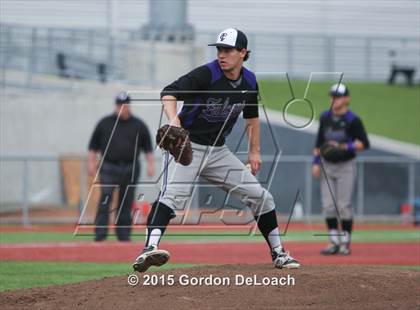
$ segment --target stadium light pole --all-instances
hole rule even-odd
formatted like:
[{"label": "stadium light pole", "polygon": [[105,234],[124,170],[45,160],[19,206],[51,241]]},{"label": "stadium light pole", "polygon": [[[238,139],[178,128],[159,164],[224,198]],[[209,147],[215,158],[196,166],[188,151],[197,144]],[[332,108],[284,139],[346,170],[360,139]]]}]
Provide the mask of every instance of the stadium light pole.
[{"label": "stadium light pole", "polygon": [[188,4],[187,0],[158,0],[160,1],[153,0],[149,0],[149,20],[147,24],[143,26],[141,31],[143,39],[150,40],[175,42],[178,41],[184,42],[193,40],[194,36],[194,29],[188,22],[187,14]]},{"label": "stadium light pole", "polygon": [[107,3],[107,10],[106,14],[107,16],[108,40],[108,74],[111,75],[113,74],[114,58],[114,41],[116,36],[117,28],[116,22],[117,18],[117,1],[115,0],[108,0]]},{"label": "stadium light pole", "polygon": [[107,3],[107,23],[109,36],[112,38],[115,38],[116,34],[117,27],[116,23],[117,17],[117,1],[115,0],[108,0]]}]

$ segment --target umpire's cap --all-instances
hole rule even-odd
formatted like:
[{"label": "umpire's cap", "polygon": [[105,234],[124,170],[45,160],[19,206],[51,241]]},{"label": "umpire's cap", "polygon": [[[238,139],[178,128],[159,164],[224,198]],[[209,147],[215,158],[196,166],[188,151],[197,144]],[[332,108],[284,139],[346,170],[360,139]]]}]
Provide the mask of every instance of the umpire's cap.
[{"label": "umpire's cap", "polygon": [[246,35],[241,31],[237,29],[232,28],[228,28],[219,33],[216,43],[208,44],[208,46],[213,46],[230,48],[247,49],[248,41]]},{"label": "umpire's cap", "polygon": [[340,83],[341,84],[335,84],[331,87],[330,92],[330,96],[335,97],[343,97],[348,96],[350,95],[349,90],[345,85]]},{"label": "umpire's cap", "polygon": [[117,96],[115,100],[115,103],[118,104],[127,104],[131,102],[131,99],[127,92],[120,92]]}]

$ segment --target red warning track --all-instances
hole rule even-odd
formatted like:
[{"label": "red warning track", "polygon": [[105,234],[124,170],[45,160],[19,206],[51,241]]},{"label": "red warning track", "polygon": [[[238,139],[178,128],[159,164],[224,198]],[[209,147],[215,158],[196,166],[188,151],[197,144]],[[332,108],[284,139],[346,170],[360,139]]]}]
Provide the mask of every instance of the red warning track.
[{"label": "red warning track", "polygon": [[[105,243],[81,242],[71,243],[42,243],[20,244],[3,244],[0,248],[0,260],[29,261],[58,261],[81,262],[125,262],[130,263],[137,256],[142,244],[110,242]],[[287,242],[287,250],[291,251],[292,255],[305,265],[336,264],[393,265],[413,265],[420,266],[420,243],[403,243],[353,244],[352,248],[353,252],[351,256],[337,256],[327,257],[319,255],[319,251],[326,243],[319,243]],[[202,243],[198,244],[192,243],[168,243],[160,245],[171,253],[171,263],[209,264],[244,264],[269,263],[270,261],[265,243]]]}]

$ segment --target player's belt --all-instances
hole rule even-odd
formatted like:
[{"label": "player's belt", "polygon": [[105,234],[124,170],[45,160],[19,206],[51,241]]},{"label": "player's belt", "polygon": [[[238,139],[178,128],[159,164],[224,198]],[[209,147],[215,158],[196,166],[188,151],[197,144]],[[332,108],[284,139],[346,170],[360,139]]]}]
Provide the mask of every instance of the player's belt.
[{"label": "player's belt", "polygon": [[108,164],[120,166],[131,166],[133,164],[132,161],[115,160],[105,160],[105,163]]}]

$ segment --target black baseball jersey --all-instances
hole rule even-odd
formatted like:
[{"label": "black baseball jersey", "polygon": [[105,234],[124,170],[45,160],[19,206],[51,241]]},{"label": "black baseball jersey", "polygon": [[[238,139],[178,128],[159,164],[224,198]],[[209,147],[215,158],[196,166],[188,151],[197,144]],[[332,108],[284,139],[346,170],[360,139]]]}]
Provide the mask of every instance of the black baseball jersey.
[{"label": "black baseball jersey", "polygon": [[121,163],[119,162],[132,163],[135,158],[136,160],[141,150],[147,153],[153,151],[149,131],[143,121],[133,116],[128,119],[118,119],[117,114],[113,114],[105,117],[99,121],[92,135],[89,145],[89,150],[100,151],[103,156],[109,142],[109,146],[106,152],[104,160],[110,162]]},{"label": "black baseball jersey", "polygon": [[[362,121],[356,114],[349,110],[344,114],[340,116],[333,115],[332,110],[328,110],[321,113],[320,122],[316,143],[316,148],[320,148],[326,141],[335,141],[339,143],[346,143],[353,142],[357,139],[363,143],[365,149],[369,148],[370,144],[365,130]],[[355,158],[356,154],[354,150],[348,150],[343,153],[342,157],[334,161],[341,162]]]},{"label": "black baseball jersey", "polygon": [[180,119],[182,127],[189,131],[191,141],[204,145],[213,145],[220,146],[225,143],[225,139],[231,131],[240,113],[243,112],[243,118],[253,118],[258,117],[258,85],[256,79],[255,74],[243,67],[240,78],[235,81],[229,80],[224,74],[217,60],[205,65],[199,67],[164,88],[160,96],[171,95],[175,96],[177,100],[184,101],[184,105],[178,115]]}]

